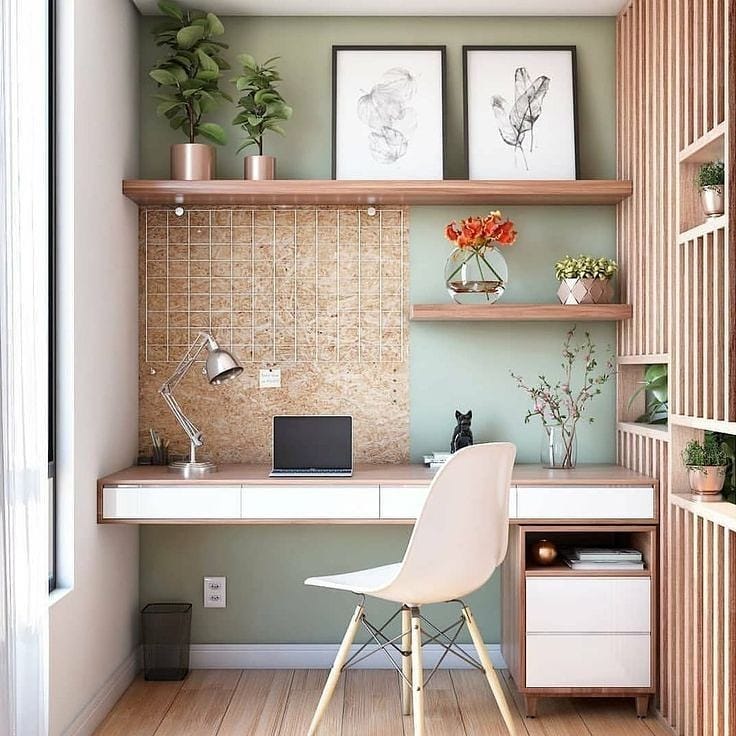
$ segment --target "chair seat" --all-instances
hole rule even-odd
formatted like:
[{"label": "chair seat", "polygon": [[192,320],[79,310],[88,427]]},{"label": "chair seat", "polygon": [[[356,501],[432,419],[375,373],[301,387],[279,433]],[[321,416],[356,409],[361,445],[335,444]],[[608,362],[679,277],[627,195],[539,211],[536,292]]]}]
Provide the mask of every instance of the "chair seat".
[{"label": "chair seat", "polygon": [[369,594],[382,591],[395,579],[401,567],[401,563],[390,564],[368,569],[325,576],[312,577],[305,580],[305,585],[349,591],[360,594]]}]

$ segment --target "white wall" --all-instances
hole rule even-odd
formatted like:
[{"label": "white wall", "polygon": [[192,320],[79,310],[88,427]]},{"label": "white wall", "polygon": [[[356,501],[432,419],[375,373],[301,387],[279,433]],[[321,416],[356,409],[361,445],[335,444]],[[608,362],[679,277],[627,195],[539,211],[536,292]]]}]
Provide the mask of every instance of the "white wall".
[{"label": "white wall", "polygon": [[90,733],[101,713],[88,708],[103,687],[133,653],[138,643],[138,529],[96,525],[96,481],[99,476],[133,463],[137,444],[137,208],[121,195],[121,179],[138,174],[138,70],[137,13],[128,0],[60,0],[59,7],[59,169],[60,414],[58,466],[60,558],[59,583],[68,590],[54,596],[50,608],[50,734]]}]

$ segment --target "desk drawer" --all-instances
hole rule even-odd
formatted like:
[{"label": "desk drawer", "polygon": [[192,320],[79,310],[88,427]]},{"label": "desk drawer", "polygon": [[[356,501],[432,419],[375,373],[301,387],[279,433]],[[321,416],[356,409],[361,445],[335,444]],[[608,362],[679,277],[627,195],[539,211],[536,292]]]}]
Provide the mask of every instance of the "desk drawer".
[{"label": "desk drawer", "polygon": [[528,578],[526,582],[526,629],[528,633],[649,633],[651,629],[650,602],[650,578],[635,578],[591,577],[587,578],[551,577],[547,578]]},{"label": "desk drawer", "polygon": [[516,517],[524,519],[655,519],[654,489],[650,486],[630,487],[550,487],[516,486]]},{"label": "desk drawer", "polygon": [[391,519],[416,519],[422,509],[429,490],[429,486],[382,486],[380,488],[380,518]]},{"label": "desk drawer", "polygon": [[650,634],[526,634],[526,687],[632,687],[645,688],[651,686],[650,666],[651,645]]},{"label": "desk drawer", "polygon": [[379,486],[362,486],[358,485],[346,486],[335,485],[323,486],[288,486],[268,485],[266,486],[245,486],[242,491],[243,497],[243,518],[264,519],[295,518],[302,519],[358,518],[379,519]]},{"label": "desk drawer", "polygon": [[141,519],[235,519],[240,518],[241,511],[240,486],[215,486],[211,485],[185,486],[165,485],[167,486],[126,486],[122,487],[106,486],[103,490],[103,518],[110,519],[136,518]]}]

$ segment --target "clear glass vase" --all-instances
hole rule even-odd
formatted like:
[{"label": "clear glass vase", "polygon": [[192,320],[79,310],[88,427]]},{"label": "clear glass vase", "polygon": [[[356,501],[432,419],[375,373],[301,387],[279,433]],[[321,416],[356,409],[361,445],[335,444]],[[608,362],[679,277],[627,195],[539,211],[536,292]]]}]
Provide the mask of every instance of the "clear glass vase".
[{"label": "clear glass vase", "polygon": [[553,469],[573,469],[576,464],[577,446],[575,430],[560,424],[548,424],[543,426],[540,450],[540,459],[542,467]]},{"label": "clear glass vase", "polygon": [[503,294],[508,281],[508,268],[504,257],[496,246],[455,248],[448,258],[445,269],[445,278],[447,290],[454,302],[462,304],[490,304],[496,302]]}]

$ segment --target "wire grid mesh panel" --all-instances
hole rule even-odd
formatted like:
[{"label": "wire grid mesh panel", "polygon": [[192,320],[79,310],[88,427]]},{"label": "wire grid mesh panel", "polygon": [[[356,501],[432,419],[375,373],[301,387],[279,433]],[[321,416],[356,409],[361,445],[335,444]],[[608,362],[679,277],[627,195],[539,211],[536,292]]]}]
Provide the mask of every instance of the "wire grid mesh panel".
[{"label": "wire grid mesh panel", "polygon": [[144,355],[146,362],[176,362],[201,329],[209,331],[232,348],[242,362],[395,362],[405,360],[406,272],[407,242],[403,209],[307,208],[279,209],[188,209],[178,217],[173,210],[148,208],[141,212]]}]

